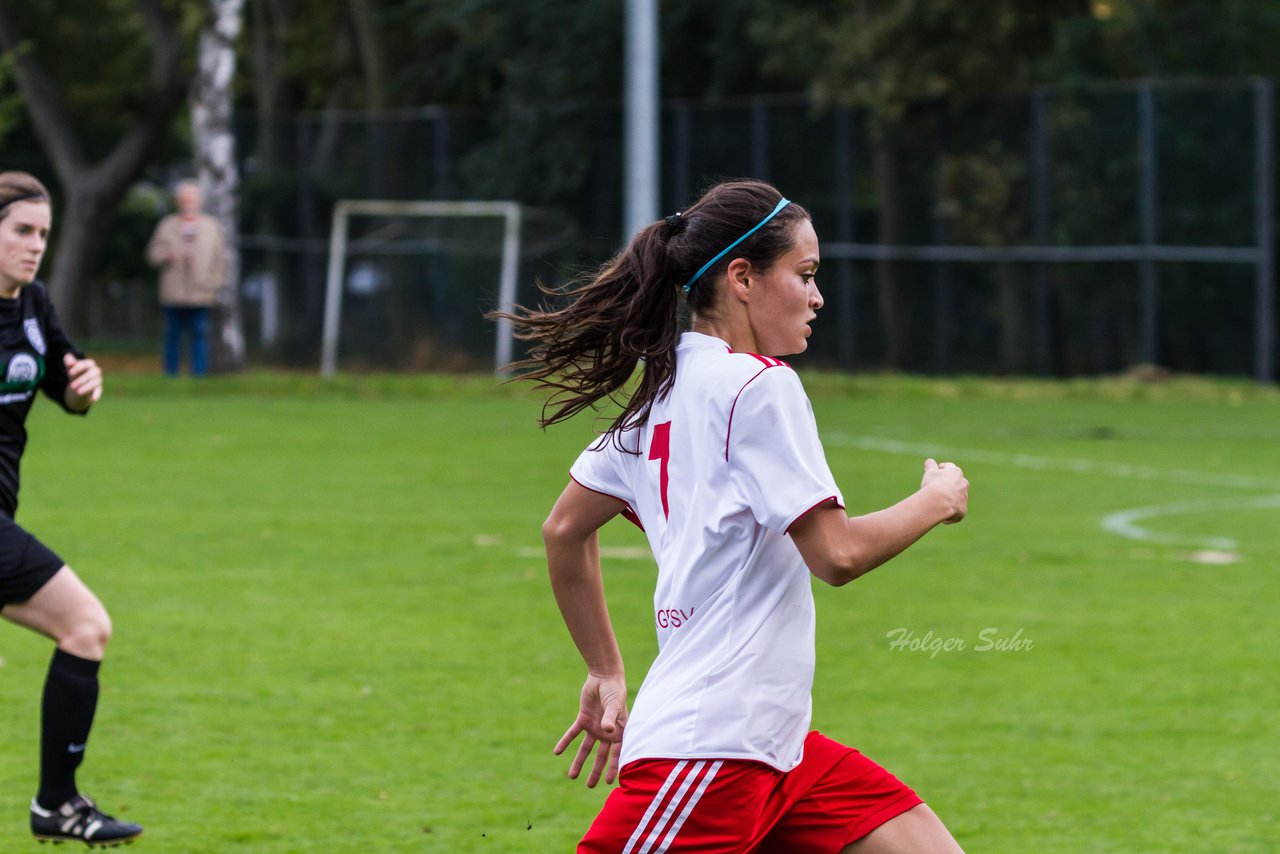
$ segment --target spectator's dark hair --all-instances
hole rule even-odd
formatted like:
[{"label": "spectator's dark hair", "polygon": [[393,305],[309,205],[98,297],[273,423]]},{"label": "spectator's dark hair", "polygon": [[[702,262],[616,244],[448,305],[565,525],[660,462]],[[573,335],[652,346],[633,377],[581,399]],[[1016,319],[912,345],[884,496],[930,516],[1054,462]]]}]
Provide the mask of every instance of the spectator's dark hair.
[{"label": "spectator's dark hair", "polygon": [[633,237],[628,246],[600,268],[576,279],[562,292],[538,285],[548,297],[567,297],[569,303],[558,309],[545,303],[537,310],[518,307],[513,315],[492,314],[514,321],[518,339],[533,342],[527,359],[509,366],[551,393],[543,408],[540,422],[545,428],[622,391],[643,359],[642,375],[611,427],[616,441],[619,432],[643,423],[655,401],[667,395],[674,380],[676,348],[679,335],[679,300],[691,278],[714,257],[758,225],[759,229],[718,260],[695,280],[685,296],[694,313],[707,311],[714,305],[716,285],[730,263],[741,257],[763,272],[794,246],[796,225],[810,218],[808,212],[793,202],[762,224],[783,198],[771,184],[756,180],[735,180],[714,185],[686,210],[650,224]]},{"label": "spectator's dark hair", "polygon": [[11,205],[21,201],[35,201],[47,203],[51,202],[49,191],[37,178],[25,172],[18,171],[0,172],[0,221],[6,216]]}]

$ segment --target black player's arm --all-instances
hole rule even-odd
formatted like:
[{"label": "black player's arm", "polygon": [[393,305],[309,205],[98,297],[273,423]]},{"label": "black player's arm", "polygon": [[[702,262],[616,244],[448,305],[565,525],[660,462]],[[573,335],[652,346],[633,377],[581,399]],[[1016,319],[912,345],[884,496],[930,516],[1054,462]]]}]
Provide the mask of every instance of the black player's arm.
[{"label": "black player's arm", "polygon": [[[101,393],[101,371],[93,360],[87,359],[62,328],[60,321],[46,293],[41,289],[36,295],[40,321],[46,344],[46,373],[40,389],[66,411],[73,414],[84,414]],[[98,388],[96,395],[91,388],[87,394],[80,391],[86,384]],[[78,367],[70,367],[67,363],[68,354]]]}]

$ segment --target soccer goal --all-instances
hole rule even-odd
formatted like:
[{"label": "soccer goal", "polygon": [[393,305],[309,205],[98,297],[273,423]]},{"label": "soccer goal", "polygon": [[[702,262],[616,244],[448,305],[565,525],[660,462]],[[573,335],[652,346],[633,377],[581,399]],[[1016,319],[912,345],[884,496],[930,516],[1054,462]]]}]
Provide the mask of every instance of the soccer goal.
[{"label": "soccer goal", "polygon": [[[328,259],[321,362],[321,376],[332,377],[336,371],[343,305],[343,293],[350,285],[347,274],[350,222],[353,217],[442,218],[500,218],[504,222],[497,308],[508,313],[514,308],[521,246],[522,205],[511,201],[430,201],[340,200],[334,207]],[[497,323],[494,357],[497,373],[512,360],[513,332],[510,321],[501,318]]]}]

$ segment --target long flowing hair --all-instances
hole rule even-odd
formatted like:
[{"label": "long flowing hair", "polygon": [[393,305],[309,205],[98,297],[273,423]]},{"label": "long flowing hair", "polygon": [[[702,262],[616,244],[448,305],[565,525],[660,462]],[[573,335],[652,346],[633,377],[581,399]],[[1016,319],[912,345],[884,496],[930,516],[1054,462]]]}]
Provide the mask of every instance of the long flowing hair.
[{"label": "long flowing hair", "polygon": [[[732,260],[743,257],[762,272],[794,245],[795,226],[810,214],[794,202],[704,272],[685,295],[684,286],[703,265],[769,215],[783,197],[774,186],[759,180],[736,180],[715,184],[686,210],[644,227],[617,255],[597,269],[579,276],[560,291],[538,283],[542,295],[559,301],[559,306],[545,302],[536,310],[518,306],[513,314],[491,314],[512,320],[519,340],[531,342],[528,357],[509,366],[522,379],[535,380],[539,388],[550,392],[539,421],[544,428],[609,399],[622,408],[608,430],[620,448],[619,433],[644,423],[654,402],[665,397],[674,383],[681,297],[695,313],[709,311],[714,303],[715,284]],[[642,361],[643,371],[630,395],[620,395]]]}]

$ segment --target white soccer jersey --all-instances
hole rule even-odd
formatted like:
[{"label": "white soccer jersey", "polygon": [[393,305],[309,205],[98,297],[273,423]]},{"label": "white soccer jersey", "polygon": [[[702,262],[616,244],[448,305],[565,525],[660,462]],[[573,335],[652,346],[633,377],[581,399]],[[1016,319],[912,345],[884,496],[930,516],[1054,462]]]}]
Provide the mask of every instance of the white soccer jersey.
[{"label": "white soccer jersey", "polygon": [[758,760],[785,772],[798,765],[810,721],[814,655],[814,609],[808,569],[786,531],[797,518],[826,500],[844,504],[825,459],[809,401],[795,372],[779,360],[733,351],[718,338],[690,332],[680,338],[674,387],[665,400],[655,403],[644,426],[623,434],[624,443],[639,454],[620,452],[609,440],[593,443],[574,463],[570,474],[581,486],[625,500],[645,530],[659,568],[654,604],[659,652],[636,697],[622,745],[622,764],[642,758],[716,758]]}]

